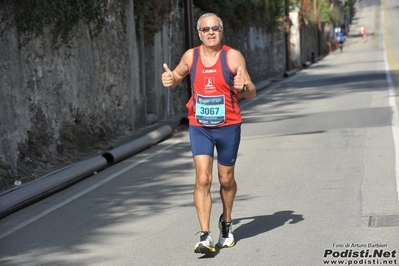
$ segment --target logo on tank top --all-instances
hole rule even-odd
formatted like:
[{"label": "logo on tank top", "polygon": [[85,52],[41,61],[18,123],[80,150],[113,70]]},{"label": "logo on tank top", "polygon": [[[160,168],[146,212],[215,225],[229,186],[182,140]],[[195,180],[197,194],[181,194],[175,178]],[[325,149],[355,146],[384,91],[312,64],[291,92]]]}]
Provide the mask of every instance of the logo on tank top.
[{"label": "logo on tank top", "polygon": [[203,75],[204,74],[209,73],[216,73],[217,72],[216,69],[211,69],[207,70],[202,70]]},{"label": "logo on tank top", "polygon": [[215,81],[215,77],[204,77],[204,89],[205,93],[212,93],[216,91]]}]

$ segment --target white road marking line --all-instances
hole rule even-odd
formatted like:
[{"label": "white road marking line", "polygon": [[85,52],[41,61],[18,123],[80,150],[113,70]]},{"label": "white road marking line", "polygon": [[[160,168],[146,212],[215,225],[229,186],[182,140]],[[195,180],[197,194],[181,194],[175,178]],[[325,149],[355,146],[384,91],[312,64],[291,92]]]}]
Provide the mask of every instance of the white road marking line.
[{"label": "white road marking line", "polygon": [[[389,95],[389,104],[393,112],[392,117],[392,129],[394,145],[395,153],[395,170],[397,190],[398,203],[399,205],[399,144],[399,121],[398,108],[396,102],[396,97],[395,88],[391,77],[390,70],[390,66],[389,62],[388,53],[392,54],[389,42],[388,32],[386,26],[387,28],[387,22],[386,6],[383,0],[383,7],[381,10],[383,20],[384,30],[383,39],[384,57],[386,77],[387,78]],[[398,68],[395,60],[392,55],[391,61],[395,64],[394,69]]]}]

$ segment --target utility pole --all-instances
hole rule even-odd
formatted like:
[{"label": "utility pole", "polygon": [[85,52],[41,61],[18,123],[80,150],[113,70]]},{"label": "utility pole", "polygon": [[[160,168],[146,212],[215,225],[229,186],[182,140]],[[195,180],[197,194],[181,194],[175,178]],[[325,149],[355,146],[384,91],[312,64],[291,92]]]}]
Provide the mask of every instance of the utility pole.
[{"label": "utility pole", "polygon": [[315,18],[317,18],[317,3],[318,1],[317,0],[313,0],[313,10]]},{"label": "utility pole", "polygon": [[[193,7],[193,1],[191,0],[183,0],[184,4],[185,24],[186,50],[193,48],[194,44],[194,28]],[[186,78],[187,82],[187,86],[188,100],[191,96],[191,83],[189,75],[188,74]]]},{"label": "utility pole", "polygon": [[318,55],[321,56],[321,36],[322,29],[321,16],[321,1],[323,0],[318,0],[317,18],[318,36]]},{"label": "utility pole", "polygon": [[321,56],[321,17],[321,1],[323,0],[313,0],[314,18],[315,16],[316,25],[317,23],[316,27],[317,35],[316,33],[317,38],[318,50],[318,56]]},{"label": "utility pole", "polygon": [[286,47],[286,71],[291,70],[292,66],[291,57],[291,39],[290,35],[291,31],[291,25],[289,15],[289,0],[285,0],[285,29]]}]

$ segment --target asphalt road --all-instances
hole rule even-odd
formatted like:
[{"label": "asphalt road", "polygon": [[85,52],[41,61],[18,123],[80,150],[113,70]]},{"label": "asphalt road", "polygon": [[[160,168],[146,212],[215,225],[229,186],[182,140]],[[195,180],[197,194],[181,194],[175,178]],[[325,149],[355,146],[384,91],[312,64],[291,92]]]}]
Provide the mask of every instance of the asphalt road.
[{"label": "asphalt road", "polygon": [[[396,82],[398,75],[396,62],[399,58],[398,19],[399,1],[383,1],[363,0],[351,27],[351,31],[343,52],[333,52],[318,63],[260,92],[255,100],[245,100],[241,102],[243,116],[242,139],[236,169],[238,190],[233,213],[236,247],[218,250],[213,256],[203,256],[192,252],[198,238],[199,227],[193,202],[194,172],[187,131],[182,133],[101,172],[65,190],[0,220],[0,265],[248,265],[293,266],[316,266],[338,264],[340,260],[342,265],[399,265],[399,212],[397,171],[399,164],[396,157],[399,135],[397,111]],[[221,211],[215,167],[215,177],[212,189],[213,202],[211,230],[214,236],[218,236],[217,221]],[[363,42],[358,32],[361,24],[367,24],[369,34],[367,42]]]}]

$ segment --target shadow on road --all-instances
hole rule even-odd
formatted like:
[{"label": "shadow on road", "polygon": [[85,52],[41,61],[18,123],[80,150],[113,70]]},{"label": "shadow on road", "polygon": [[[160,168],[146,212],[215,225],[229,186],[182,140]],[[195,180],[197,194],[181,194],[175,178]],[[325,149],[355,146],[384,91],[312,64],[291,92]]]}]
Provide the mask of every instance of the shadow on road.
[{"label": "shadow on road", "polygon": [[240,225],[234,230],[234,235],[237,242],[243,239],[250,238],[254,237],[260,234],[267,232],[284,225],[289,221],[289,224],[294,224],[300,222],[304,220],[303,216],[299,214],[294,214],[294,211],[281,211],[275,213],[272,215],[267,215],[248,217],[234,219],[236,225]]},{"label": "shadow on road", "polygon": [[[284,225],[289,221],[289,224],[294,224],[300,222],[304,220],[303,216],[299,214],[294,214],[294,211],[281,211],[275,213],[272,215],[267,215],[248,217],[234,219],[234,223],[239,226],[234,230],[235,241],[237,242],[243,239],[248,238],[254,237],[260,234],[267,232]],[[198,259],[206,259],[215,258],[219,253],[221,249],[216,245],[216,253],[211,253],[205,254]]]}]

